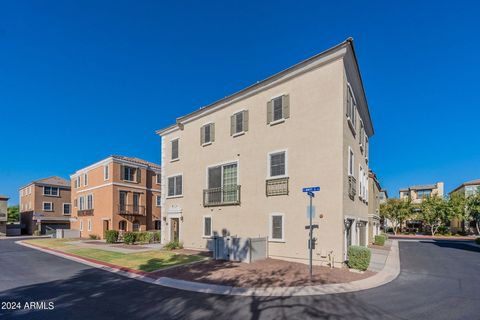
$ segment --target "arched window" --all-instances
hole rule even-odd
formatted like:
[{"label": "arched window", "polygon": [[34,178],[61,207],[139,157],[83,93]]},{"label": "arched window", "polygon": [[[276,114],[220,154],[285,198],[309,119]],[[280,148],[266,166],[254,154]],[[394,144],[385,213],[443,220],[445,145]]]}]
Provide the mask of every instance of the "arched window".
[{"label": "arched window", "polygon": [[124,231],[126,231],[127,227],[127,224],[125,220],[121,220],[119,223],[119,230]]},{"label": "arched window", "polygon": [[133,231],[139,231],[140,229],[140,224],[138,220],[134,220],[133,223]]}]

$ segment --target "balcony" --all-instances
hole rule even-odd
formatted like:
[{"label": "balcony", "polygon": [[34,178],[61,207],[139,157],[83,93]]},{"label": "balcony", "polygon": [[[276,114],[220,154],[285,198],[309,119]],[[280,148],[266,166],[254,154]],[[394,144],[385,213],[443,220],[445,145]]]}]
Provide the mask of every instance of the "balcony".
[{"label": "balcony", "polygon": [[94,214],[94,209],[87,209],[83,210],[78,210],[78,216],[93,216]]},{"label": "balcony", "polygon": [[290,178],[287,177],[283,178],[279,178],[266,180],[266,197],[271,196],[288,195],[289,193],[289,179]]},{"label": "balcony", "polygon": [[118,207],[118,214],[123,215],[141,216],[145,216],[146,214],[145,206],[137,205],[123,205],[119,204]]},{"label": "balcony", "polygon": [[233,186],[217,188],[203,189],[203,205],[206,207],[216,206],[233,205],[240,205],[240,195],[241,185],[235,185]]}]

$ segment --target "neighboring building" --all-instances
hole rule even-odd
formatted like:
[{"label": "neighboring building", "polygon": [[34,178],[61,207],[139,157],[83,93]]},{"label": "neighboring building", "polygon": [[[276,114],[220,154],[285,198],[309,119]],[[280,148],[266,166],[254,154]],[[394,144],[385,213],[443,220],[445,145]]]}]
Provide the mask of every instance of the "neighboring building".
[{"label": "neighboring building", "polygon": [[379,204],[383,204],[387,202],[388,200],[388,195],[387,190],[383,189],[381,189],[379,193]]},{"label": "neighboring building", "polygon": [[[386,189],[381,189],[378,195],[379,201],[379,205],[383,205],[381,204],[387,203],[388,199],[388,193]],[[381,217],[380,220],[381,229],[385,232],[386,232],[388,228],[392,227],[392,224],[390,220],[384,217]]]},{"label": "neighboring building", "polygon": [[71,220],[70,185],[69,181],[57,176],[46,178],[34,181],[19,189],[19,196],[20,202],[19,206],[21,221],[23,228],[23,233],[32,234],[35,230],[39,230],[41,234],[52,232],[56,229],[69,229]]},{"label": "neighboring building", "polygon": [[0,237],[5,236],[6,236],[7,232],[6,230],[6,226],[8,218],[7,211],[8,207],[8,203],[9,197],[2,195],[0,195]]},{"label": "neighboring building", "polygon": [[229,235],[243,237],[268,237],[268,253],[270,257],[301,262],[308,262],[306,208],[308,200],[301,187],[320,185],[321,189],[313,200],[317,212],[312,222],[320,227],[313,232],[317,239],[313,263],[318,264],[327,261],[328,252],[332,251],[339,265],[346,257],[346,248],[353,244],[368,245],[368,139],[374,133],[352,39],[347,40],[332,48],[221,100],[178,119],[175,124],[156,132],[161,136],[162,166],[162,212],[166,220],[162,232],[162,242],[179,239],[186,248],[211,249],[213,235]]},{"label": "neighboring building", "polygon": [[410,199],[413,203],[417,204],[421,203],[423,199],[432,196],[444,197],[444,182],[438,182],[434,184],[424,185],[419,185],[413,186],[399,190],[399,195],[400,199]]},{"label": "neighboring building", "polygon": [[[465,197],[468,197],[480,193],[480,179],[469,181],[463,183],[449,193],[449,195],[455,194],[459,194]],[[470,227],[471,230],[476,230],[474,222],[470,222],[470,226],[468,221],[460,221],[454,217],[450,223],[450,228],[451,232],[457,232],[461,230],[465,230],[465,227]]]},{"label": "neighboring building", "polygon": [[161,225],[160,202],[160,166],[156,164],[136,158],[114,155],[77,171],[71,175],[72,191],[71,197],[73,206],[72,215],[75,219],[71,229],[79,229],[82,237],[88,237],[94,235],[104,238],[104,231],[109,230],[134,231],[159,230]]},{"label": "neighboring building", "polygon": [[381,223],[380,214],[380,207],[381,201],[387,201],[380,198],[385,196],[385,194],[382,190],[379,182],[375,173],[371,170],[369,171],[368,188],[368,192],[369,196],[368,203],[369,235],[369,243],[373,242],[375,236],[380,234],[380,227]]}]

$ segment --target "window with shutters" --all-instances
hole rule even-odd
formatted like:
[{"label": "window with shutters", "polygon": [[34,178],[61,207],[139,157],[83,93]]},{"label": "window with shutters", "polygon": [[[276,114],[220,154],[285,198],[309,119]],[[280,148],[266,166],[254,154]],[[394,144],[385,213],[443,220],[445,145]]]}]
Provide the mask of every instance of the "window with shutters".
[{"label": "window with shutters", "polygon": [[248,110],[243,110],[238,112],[237,112],[231,116],[231,135],[235,137],[236,136],[241,135],[248,131]]},{"label": "window with shutters", "polygon": [[287,176],[287,154],[286,150],[280,150],[282,151],[277,151],[269,153],[268,157],[268,161],[269,177],[283,177]]},{"label": "window with shutters", "polygon": [[79,198],[79,211],[81,211],[85,209],[85,205],[84,198],[85,197],[81,196]]},{"label": "window with shutters", "polygon": [[289,118],[290,112],[289,95],[281,95],[283,96],[276,97],[271,100],[267,104],[267,124],[273,125],[279,123],[283,122],[285,119]]},{"label": "window with shutters", "polygon": [[284,235],[284,215],[279,213],[274,213],[270,215],[270,236],[269,241],[285,242]]},{"label": "window with shutters", "polygon": [[348,150],[348,175],[350,176],[354,176],[354,155],[353,151],[351,147],[349,147]]},{"label": "window with shutters", "polygon": [[203,223],[203,237],[211,237],[213,232],[212,231],[212,218],[209,216],[204,216]]},{"label": "window with shutters", "polygon": [[350,85],[351,84],[347,84],[347,111],[346,113],[348,122],[353,134],[355,135],[356,133],[356,108],[357,110],[355,97],[353,91]]},{"label": "window with shutters", "polygon": [[181,196],[183,193],[183,180],[182,182],[183,176],[181,175],[175,175],[177,176],[172,176],[168,178],[168,194],[167,192],[168,197],[172,197]]},{"label": "window with shutters", "polygon": [[215,137],[215,127],[214,123],[210,123],[203,125],[201,128],[201,145],[204,146],[209,145],[214,141]]},{"label": "window with shutters", "polygon": [[91,194],[87,195],[86,200],[86,209],[89,210],[93,209],[93,196],[94,195]]},{"label": "window with shutters", "polygon": [[175,139],[171,141],[171,161],[175,161],[179,159],[179,139]]},{"label": "window with shutters", "polygon": [[122,166],[122,180],[129,182],[141,182],[139,181],[140,177],[140,171],[138,168],[127,166]]}]

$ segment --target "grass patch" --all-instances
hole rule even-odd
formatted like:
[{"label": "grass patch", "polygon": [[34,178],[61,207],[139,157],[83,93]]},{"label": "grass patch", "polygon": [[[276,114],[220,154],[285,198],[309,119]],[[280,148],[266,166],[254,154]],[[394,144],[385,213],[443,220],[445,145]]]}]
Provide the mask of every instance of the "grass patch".
[{"label": "grass patch", "polygon": [[123,253],[90,248],[83,248],[78,246],[65,243],[73,240],[65,239],[36,239],[34,240],[28,240],[24,242],[54,249],[68,253],[71,253],[83,257],[109,263],[116,265],[146,272],[150,272],[177,265],[189,263],[202,260],[204,257],[193,255],[189,255],[177,254],[169,251],[161,250],[156,250],[132,253]]}]

